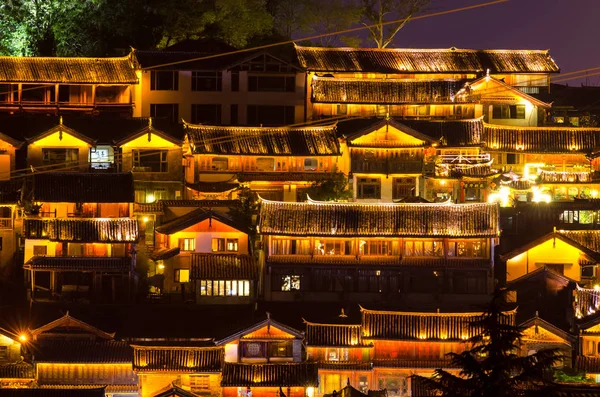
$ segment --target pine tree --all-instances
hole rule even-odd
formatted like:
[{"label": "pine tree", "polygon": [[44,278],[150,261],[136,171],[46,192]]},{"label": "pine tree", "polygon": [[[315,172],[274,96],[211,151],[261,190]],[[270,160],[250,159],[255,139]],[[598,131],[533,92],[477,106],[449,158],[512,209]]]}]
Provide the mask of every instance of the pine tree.
[{"label": "pine tree", "polygon": [[453,367],[460,368],[459,376],[442,369],[437,369],[432,378],[413,376],[413,381],[417,382],[434,395],[453,397],[471,396],[476,397],[508,397],[532,395],[549,391],[552,387],[552,378],[553,366],[560,358],[557,349],[542,350],[529,356],[518,356],[523,331],[512,322],[511,313],[507,312],[506,297],[507,289],[497,288],[493,294],[491,301],[480,318],[469,325],[480,332],[466,341],[471,347],[462,353],[451,353],[447,355],[450,359]]}]

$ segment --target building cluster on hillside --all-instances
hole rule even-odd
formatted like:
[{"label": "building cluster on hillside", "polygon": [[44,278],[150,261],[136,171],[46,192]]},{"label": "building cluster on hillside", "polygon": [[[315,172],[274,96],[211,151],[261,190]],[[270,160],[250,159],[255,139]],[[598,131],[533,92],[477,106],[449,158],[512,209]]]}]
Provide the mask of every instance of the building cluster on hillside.
[{"label": "building cluster on hillside", "polygon": [[[213,56],[203,51],[134,51],[121,58],[48,58],[0,57],[0,285],[13,287],[0,294],[0,304],[16,301],[15,283],[22,287],[27,313],[0,314],[0,389],[35,388],[39,391],[76,390],[72,397],[129,396],[158,397],[319,397],[338,394],[399,397],[427,395],[409,376],[430,375],[437,367],[456,372],[445,353],[463,351],[474,330],[469,327],[498,284],[508,286],[513,307],[509,321],[525,330],[519,353],[524,356],[552,346],[564,353],[559,367],[600,381],[600,128],[588,125],[591,118],[565,106],[553,107],[551,79],[560,69],[546,50],[514,50],[316,48],[295,46],[295,57],[266,50]],[[324,191],[341,179],[348,187],[333,201],[316,200],[310,193]]]}]

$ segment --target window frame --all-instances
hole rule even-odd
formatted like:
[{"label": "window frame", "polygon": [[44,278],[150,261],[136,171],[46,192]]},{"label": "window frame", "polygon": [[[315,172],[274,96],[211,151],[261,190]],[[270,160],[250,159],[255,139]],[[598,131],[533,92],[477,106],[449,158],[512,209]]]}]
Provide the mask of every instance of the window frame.
[{"label": "window frame", "polygon": [[[144,149],[132,149],[132,172],[139,172],[159,174],[169,173],[168,150]],[[152,168],[152,166],[149,167],[142,165],[142,158],[149,157],[150,154],[159,154],[160,159],[158,165],[159,163],[159,171],[136,170],[136,167],[143,168]]]},{"label": "window frame", "polygon": [[[179,91],[179,71],[167,70],[152,70],[150,78],[150,91]],[[170,88],[160,88],[170,78],[167,78],[167,74],[171,74],[170,81]]]}]

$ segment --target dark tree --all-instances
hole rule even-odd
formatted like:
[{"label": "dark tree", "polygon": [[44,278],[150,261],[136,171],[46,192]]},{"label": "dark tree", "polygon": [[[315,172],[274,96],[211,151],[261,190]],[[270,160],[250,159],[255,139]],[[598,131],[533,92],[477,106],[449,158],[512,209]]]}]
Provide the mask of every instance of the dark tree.
[{"label": "dark tree", "polygon": [[311,199],[321,201],[327,201],[344,200],[351,197],[351,193],[348,189],[347,177],[341,172],[334,172],[327,178],[317,182],[307,189],[306,193]]},{"label": "dark tree", "polygon": [[547,391],[552,387],[553,365],[561,359],[556,349],[542,350],[527,357],[518,354],[523,330],[512,323],[506,305],[506,289],[497,288],[490,303],[480,319],[469,325],[481,331],[466,342],[472,347],[460,354],[452,353],[447,354],[454,366],[461,369],[458,376],[441,369],[436,370],[432,378],[413,376],[414,380],[438,395],[450,397],[468,396],[477,397],[512,397],[522,395],[536,394]]},{"label": "dark tree", "polygon": [[[408,22],[416,14],[429,4],[429,0],[362,0],[363,10],[364,8],[362,22],[369,27],[369,38],[373,40],[378,48],[386,48],[392,41],[395,36]],[[385,23],[401,19],[399,23]]]}]

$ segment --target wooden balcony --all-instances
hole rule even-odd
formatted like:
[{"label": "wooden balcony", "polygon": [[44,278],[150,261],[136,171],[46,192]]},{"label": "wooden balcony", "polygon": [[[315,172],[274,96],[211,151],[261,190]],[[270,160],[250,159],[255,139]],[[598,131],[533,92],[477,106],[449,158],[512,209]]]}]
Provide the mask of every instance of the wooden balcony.
[{"label": "wooden balcony", "polygon": [[402,161],[380,160],[372,159],[374,160],[368,160],[361,158],[353,158],[351,161],[351,171],[354,173],[379,174],[421,174],[423,171],[423,161]]},{"label": "wooden balcony", "polygon": [[400,265],[402,260],[402,256],[392,255],[363,255],[359,256],[355,255],[293,255],[269,255],[268,262],[282,264],[293,264],[297,263],[308,264],[346,265],[371,265],[375,266],[380,265]]}]

